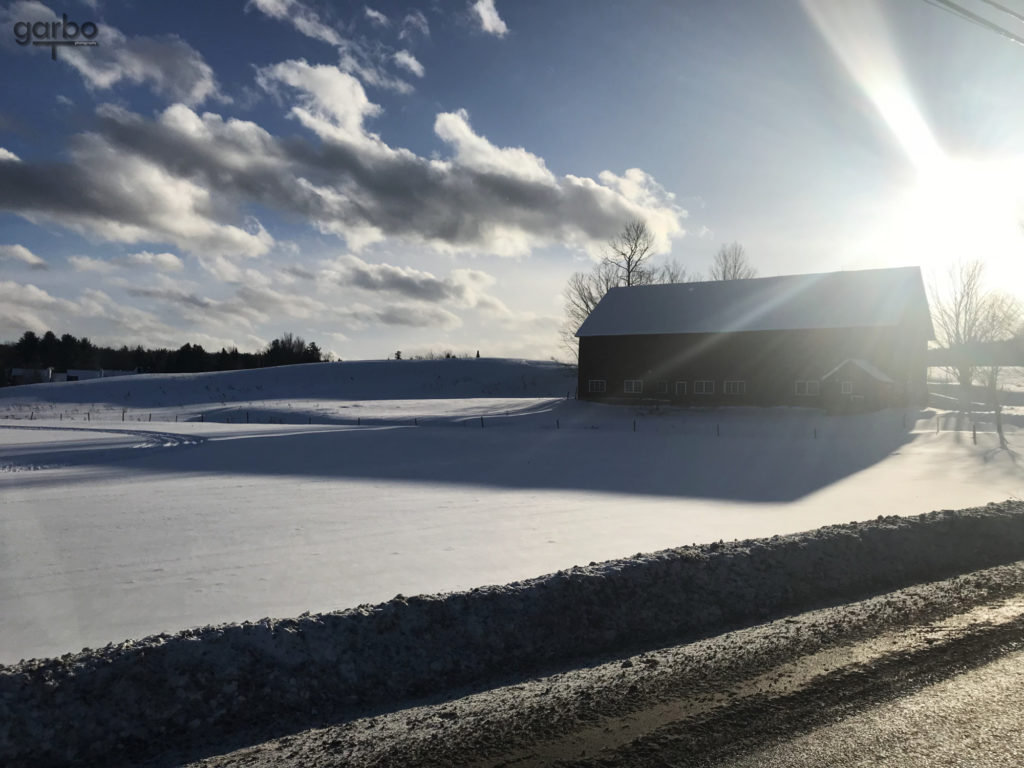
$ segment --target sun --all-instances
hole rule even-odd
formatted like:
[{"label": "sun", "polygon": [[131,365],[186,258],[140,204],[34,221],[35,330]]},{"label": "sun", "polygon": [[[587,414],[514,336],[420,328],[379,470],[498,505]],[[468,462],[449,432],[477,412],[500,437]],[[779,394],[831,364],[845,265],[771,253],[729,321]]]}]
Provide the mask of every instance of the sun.
[{"label": "sun", "polygon": [[944,157],[917,169],[917,177],[893,208],[893,223],[898,248],[906,256],[915,258],[927,272],[940,276],[950,265],[963,261],[981,260],[985,264],[988,283],[1013,293],[1024,291],[1024,158],[976,160]]}]

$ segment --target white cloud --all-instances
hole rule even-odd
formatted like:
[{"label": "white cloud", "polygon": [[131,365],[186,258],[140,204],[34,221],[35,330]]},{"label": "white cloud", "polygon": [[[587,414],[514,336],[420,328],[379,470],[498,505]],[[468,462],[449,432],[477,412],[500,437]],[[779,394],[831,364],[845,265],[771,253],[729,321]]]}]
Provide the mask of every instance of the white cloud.
[{"label": "white cloud", "polygon": [[435,120],[434,130],[437,136],[454,148],[456,162],[464,167],[483,172],[554,186],[556,182],[554,175],[548,170],[543,159],[521,148],[500,148],[474,132],[469,123],[469,117],[465,109],[454,113],[440,113]]},{"label": "white cloud", "polygon": [[417,33],[427,38],[431,35],[428,21],[422,12],[418,10],[414,10],[407,13],[402,22],[402,27],[399,35],[399,39],[404,40],[411,40]]},{"label": "white cloud", "polygon": [[172,253],[165,252],[156,254],[146,251],[115,258],[115,261],[126,266],[136,267],[151,266],[161,270],[176,271],[182,270],[184,266],[180,258]]},{"label": "white cloud", "polygon": [[407,70],[418,77],[422,78],[425,73],[423,65],[407,50],[399,50],[393,57],[397,65]]},{"label": "white cloud", "polygon": [[339,46],[343,44],[343,37],[336,29],[322,20],[317,12],[297,0],[249,0],[246,9],[253,7],[270,17],[290,24],[303,35],[332,45]]},{"label": "white cloud", "polygon": [[14,153],[6,149],[7,148],[0,147],[0,162],[20,162],[20,158]]},{"label": "white cloud", "polygon": [[[401,93],[409,93],[413,90],[410,84],[386,71],[386,67],[397,62],[388,48],[378,43],[372,44],[346,37],[336,28],[323,21],[318,13],[299,0],[249,0],[246,9],[252,7],[273,18],[287,23],[305,36],[333,45],[338,49],[339,59],[338,69],[356,75],[367,85],[391,90]],[[373,20],[384,15],[365,7],[365,14]]]},{"label": "white cloud", "polygon": [[559,244],[594,252],[630,218],[644,218],[653,232],[659,252],[667,250],[671,239],[682,235],[686,213],[650,175],[639,169],[600,173],[597,179],[553,173],[542,158],[522,147],[501,146],[474,130],[465,111],[438,114],[433,128],[448,149],[448,156],[426,158],[387,143],[366,126],[382,109],[370,100],[358,79],[338,68],[294,59],[258,71],[259,84],[284,102],[290,114],[315,136],[278,138],[253,122],[197,112],[182,104],[170,106],[153,121],[110,105],[99,109],[96,132],[75,136],[65,163],[0,163],[0,207],[35,221],[45,219],[110,242],[165,244],[194,255],[201,267],[221,281],[240,283],[247,280],[238,260],[268,254],[276,242],[257,220],[243,216],[253,206],[303,219],[320,232],[342,236],[353,252],[389,237],[446,252],[468,251],[517,256],[544,245]]},{"label": "white cloud", "polygon": [[110,273],[114,271],[115,267],[110,262],[82,255],[74,255],[69,257],[68,262],[75,271],[84,272]]},{"label": "white cloud", "polygon": [[383,13],[364,5],[364,14],[371,22],[378,26],[385,27],[390,26],[390,19]]},{"label": "white cloud", "polygon": [[499,15],[495,5],[495,0],[477,0],[472,4],[471,9],[476,16],[484,32],[500,37],[502,37],[508,33],[508,28],[506,24]]},{"label": "white cloud", "polygon": [[[155,37],[140,36],[129,37],[108,23],[99,24],[98,47],[64,47],[58,58],[78,71],[90,89],[107,90],[123,81],[147,85],[160,95],[191,105],[199,104],[211,98],[228,101],[220,92],[214,73],[199,52],[174,35]],[[19,20],[60,21],[59,16],[41,2],[20,0],[0,14],[0,20]]]},{"label": "white cloud", "polygon": [[0,245],[0,261],[18,261],[28,265],[34,269],[47,269],[46,261],[21,244],[11,244],[9,245]]}]

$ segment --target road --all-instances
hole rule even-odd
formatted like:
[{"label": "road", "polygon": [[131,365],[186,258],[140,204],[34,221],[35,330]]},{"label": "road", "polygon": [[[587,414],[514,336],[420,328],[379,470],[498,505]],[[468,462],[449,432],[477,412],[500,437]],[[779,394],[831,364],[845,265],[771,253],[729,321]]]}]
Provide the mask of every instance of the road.
[{"label": "road", "polygon": [[524,768],[531,766],[658,768],[717,766],[723,768],[781,768],[787,766],[1019,766],[1024,764],[1024,741],[1019,724],[1024,697],[1024,562],[804,614],[671,648],[655,649],[545,676],[286,737],[193,763],[196,768],[239,766],[471,766],[475,768]]}]

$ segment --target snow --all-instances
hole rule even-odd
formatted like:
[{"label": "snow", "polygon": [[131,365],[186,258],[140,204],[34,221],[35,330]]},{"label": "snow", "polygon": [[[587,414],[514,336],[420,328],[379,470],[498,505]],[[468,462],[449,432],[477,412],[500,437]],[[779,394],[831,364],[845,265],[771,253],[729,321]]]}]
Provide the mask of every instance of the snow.
[{"label": "snow", "polygon": [[[969,426],[936,409],[832,417],[803,409],[632,409],[565,400],[564,390],[575,383],[558,365],[517,361],[443,361],[327,364],[215,374],[139,377],[0,389],[0,664],[203,624],[340,609],[403,594],[431,593],[504,583],[583,564],[681,545],[797,532],[831,523],[978,505],[1023,495],[1024,472],[983,423],[974,446]],[[1011,448],[1021,445],[1012,405],[1006,415]]]}]

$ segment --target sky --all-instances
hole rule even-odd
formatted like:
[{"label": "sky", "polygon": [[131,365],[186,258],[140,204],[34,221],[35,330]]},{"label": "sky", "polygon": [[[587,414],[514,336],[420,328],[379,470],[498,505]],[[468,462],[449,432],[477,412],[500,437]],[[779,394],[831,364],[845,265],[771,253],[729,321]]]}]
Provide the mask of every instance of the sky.
[{"label": "sky", "polygon": [[[283,0],[153,3],[134,0],[48,1],[0,5],[0,340],[14,341],[27,330],[87,335],[94,343],[176,348],[187,342],[256,352],[282,333],[293,333],[346,360],[449,351],[493,357],[567,358],[559,338],[566,280],[600,260],[608,240],[630,219],[642,218],[656,237],[655,261],[674,260],[692,274],[706,273],[718,248],[740,242],[761,276],[918,264],[935,285],[955,260],[983,259],[991,287],[1017,293],[1024,280],[1024,47],[986,22],[1024,39],[1024,22],[984,0],[955,0],[977,19],[957,15],[945,0],[733,0],[729,2],[464,0],[426,3]],[[73,32],[90,46],[34,45]],[[1024,17],[1024,0],[1005,0],[1001,5]]]}]

